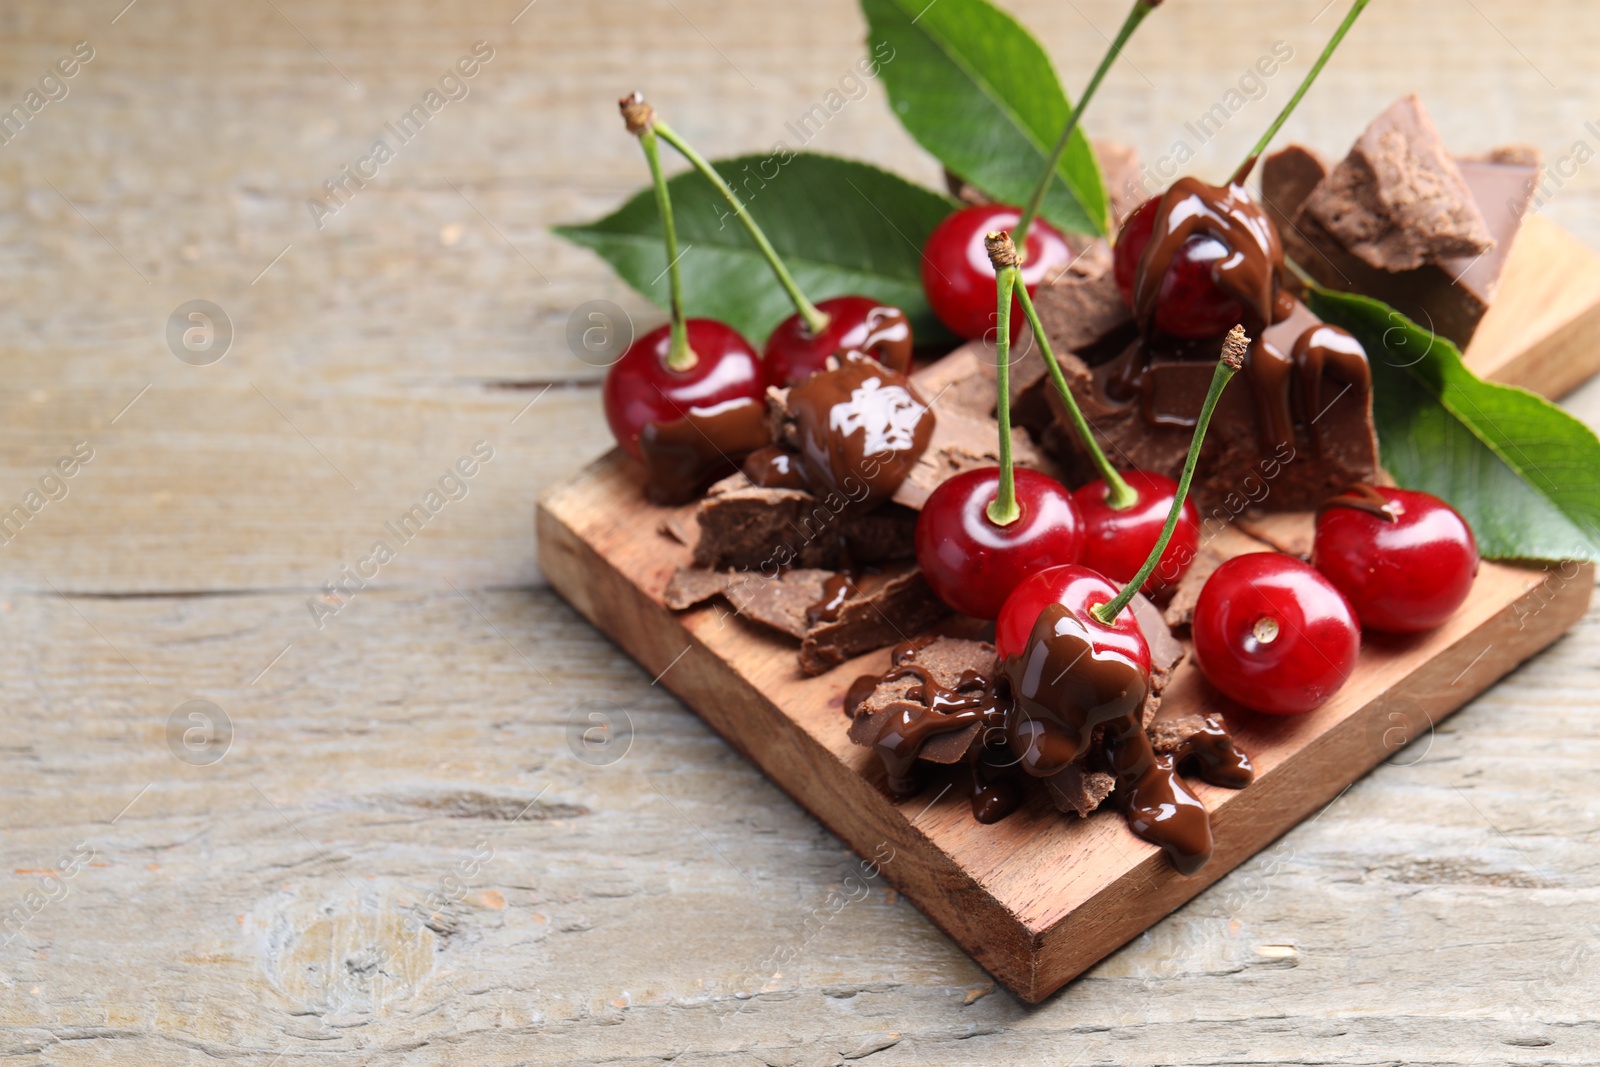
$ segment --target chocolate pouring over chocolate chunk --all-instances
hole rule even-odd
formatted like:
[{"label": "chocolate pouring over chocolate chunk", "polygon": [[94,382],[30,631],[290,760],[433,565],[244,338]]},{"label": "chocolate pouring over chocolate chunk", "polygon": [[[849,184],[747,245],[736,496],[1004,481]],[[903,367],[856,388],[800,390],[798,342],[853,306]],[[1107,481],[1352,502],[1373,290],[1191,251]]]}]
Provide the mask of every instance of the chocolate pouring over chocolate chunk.
[{"label": "chocolate pouring over chocolate chunk", "polygon": [[1262,194],[1280,220],[1287,253],[1323,286],[1375,296],[1464,348],[1494,299],[1501,274],[1537,184],[1540,168],[1537,150],[1515,145],[1478,159],[1451,159],[1421,101],[1412,95],[1396,102],[1370,124],[1344,161],[1322,175],[1315,174],[1316,154],[1294,145],[1267,158],[1262,171]]},{"label": "chocolate pouring over chocolate chunk", "polygon": [[[1302,361],[1294,361],[1297,342],[1322,322],[1296,300],[1287,319],[1265,329],[1261,344],[1272,364],[1257,378],[1224,391],[1204,444],[1191,493],[1203,518],[1216,513],[1230,518],[1252,505],[1278,511],[1310,508],[1352,482],[1372,479],[1378,465],[1378,446],[1371,418],[1370,386],[1361,374],[1317,346],[1301,345]],[[1222,342],[1197,342],[1151,355],[1142,340],[1133,339],[1111,361],[1092,367],[1074,352],[1057,350],[1070,390],[1107,451],[1119,465],[1178,478]],[[1051,417],[1043,426],[1031,411],[1029,425],[1063,462],[1071,485],[1098,477],[1072,430],[1064,407],[1048,381],[1040,381],[1029,391],[1046,405]],[[1133,396],[1114,395],[1135,360],[1142,364],[1140,387]],[[1323,356],[1321,374],[1311,373],[1317,355]]]}]

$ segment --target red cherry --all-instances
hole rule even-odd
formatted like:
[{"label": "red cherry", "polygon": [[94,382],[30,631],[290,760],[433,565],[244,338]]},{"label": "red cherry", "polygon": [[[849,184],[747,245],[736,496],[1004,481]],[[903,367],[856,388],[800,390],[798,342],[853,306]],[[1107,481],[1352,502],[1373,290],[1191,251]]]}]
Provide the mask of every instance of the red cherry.
[{"label": "red cherry", "polygon": [[[939,223],[924,245],[921,269],[923,288],[934,311],[946,326],[962,338],[979,339],[995,328],[997,307],[996,276],[983,240],[987,232],[1013,229],[1020,219],[1019,210],[1002,205],[978,205],[958,210]],[[1061,232],[1042,219],[1035,219],[1028,230],[1021,278],[1031,296],[1046,278],[1073,262],[1074,252]],[[1013,341],[1019,331],[1023,316],[1019,305],[1014,305],[1011,316]]]},{"label": "red cherry", "polygon": [[763,357],[768,381],[775,385],[791,386],[823,369],[827,357],[843,351],[861,351],[891,369],[907,374],[910,368],[913,342],[910,323],[901,309],[864,296],[850,295],[819,301],[815,307],[829,317],[828,325],[818,334],[812,334],[798,314],[792,315],[779,324],[767,340]]},{"label": "red cherry", "polygon": [[1067,490],[1047,475],[1025,468],[1014,469],[1015,492],[1022,515],[1010,525],[998,526],[987,517],[986,508],[997,495],[1000,471],[993,467],[967,471],[945,481],[929,496],[918,519],[915,532],[915,551],[923,576],[935,593],[954,610],[981,619],[997,618],[1006,599],[1023,580],[1043,568],[1078,561],[1083,545],[1083,524]]},{"label": "red cherry", "polygon": [[739,398],[764,398],[766,381],[757,353],[734,329],[713,319],[688,319],[686,325],[689,344],[697,356],[696,364],[683,372],[671,369],[666,362],[670,344],[670,327],[666,324],[637,338],[607,374],[602,391],[603,406],[608,423],[620,446],[636,458],[641,457],[638,434],[647,423],[673,421],[683,417],[689,408],[706,408]]},{"label": "red cherry", "polygon": [[1147,642],[1131,608],[1124,608],[1109,625],[1100,621],[1091,610],[1115,599],[1120,591],[1102,575],[1078,563],[1051,567],[1033,574],[1014,589],[1003,605],[996,622],[995,648],[1002,661],[1025,653],[1034,626],[1043,610],[1053,603],[1066,608],[1090,637],[1096,655],[1104,654],[1121,658],[1148,675],[1151,661]]},{"label": "red cherry", "polygon": [[[1113,510],[1106,502],[1108,487],[1104,480],[1093,481],[1073,491],[1072,497],[1083,520],[1085,532],[1083,564],[1120,583],[1131,581],[1145,563],[1159,539],[1177,492],[1177,482],[1162,475],[1135,470],[1122,473],[1124,479],[1139,495],[1138,501],[1127,509]],[[1192,497],[1186,499],[1173,534],[1156,567],[1141,589],[1146,595],[1178,582],[1198,552],[1200,523]]]},{"label": "red cherry", "polygon": [[[1214,283],[1212,267],[1232,254],[1225,244],[1209,236],[1197,235],[1189,238],[1173,261],[1159,291],[1155,323],[1159,331],[1179,338],[1205,339],[1222,335],[1244,318],[1243,307]],[[1153,234],[1160,197],[1146,199],[1124,222],[1113,251],[1114,278],[1125,302],[1132,308],[1137,266]]]},{"label": "red cherry", "polygon": [[1206,582],[1195,605],[1192,630],[1196,660],[1207,679],[1221,692],[1246,708],[1271,714],[1289,715],[1307,712],[1323,704],[1345,683],[1356,663],[1361,640],[1355,615],[1345,597],[1313,567],[1291,556],[1270,552],[1241,555],[1223,563]]},{"label": "red cherry", "polygon": [[1460,514],[1440,499],[1422,492],[1382,487],[1371,488],[1376,497],[1362,501],[1369,490],[1330,500],[1318,516],[1312,559],[1314,567],[1348,598],[1362,624],[1370,629],[1398,633],[1420,632],[1438,626],[1454,614],[1470,593],[1480,560],[1473,532]]}]

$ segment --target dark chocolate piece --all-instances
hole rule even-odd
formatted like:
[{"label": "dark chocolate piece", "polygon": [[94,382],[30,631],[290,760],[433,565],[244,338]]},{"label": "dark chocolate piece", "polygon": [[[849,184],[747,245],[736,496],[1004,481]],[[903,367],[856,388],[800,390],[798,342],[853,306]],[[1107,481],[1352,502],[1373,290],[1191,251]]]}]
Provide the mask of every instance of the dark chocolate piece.
[{"label": "dark chocolate piece", "polygon": [[[1191,493],[1202,515],[1222,514],[1230,519],[1252,505],[1274,510],[1309,509],[1352,482],[1372,480],[1377,471],[1378,445],[1371,419],[1371,390],[1339,379],[1356,375],[1325,357],[1322,377],[1312,380],[1292,365],[1276,383],[1261,372],[1268,360],[1256,364],[1264,400],[1293,424],[1293,440],[1262,452],[1257,385],[1223,392],[1204,445]],[[1124,465],[1178,478],[1220,347],[1220,342],[1199,342],[1149,356],[1137,340],[1113,362],[1092,369],[1073,353],[1057,351],[1070,389],[1108,454]],[[1069,485],[1089,481],[1099,476],[1079,445],[1060,400],[1050,387],[1046,392],[1055,431],[1042,436],[1065,466]],[[1320,321],[1296,301],[1289,318],[1264,330],[1261,346],[1268,353],[1293,353],[1297,340]],[[1138,383],[1133,397],[1112,395],[1131,377]],[[1317,396],[1318,411],[1306,413],[1307,402],[1294,398],[1307,391]],[[1127,365],[1137,361],[1143,368],[1130,375]]]},{"label": "dark chocolate piece", "polygon": [[1330,168],[1319,152],[1306,146],[1292,144],[1263,158],[1260,176],[1262,199],[1270,217],[1278,228],[1287,249],[1292,249],[1291,236],[1296,216],[1309,195],[1327,176]]},{"label": "dark chocolate piece", "polygon": [[[1375,266],[1351,250],[1314,213],[1309,202],[1300,209],[1279,201],[1278,207],[1294,216],[1293,226],[1282,231],[1289,254],[1324,286],[1372,295],[1464,348],[1493,300],[1509,253],[1537,188],[1540,166],[1539,150],[1515,144],[1489,152],[1485,157],[1456,159],[1452,165],[1493,245],[1486,250],[1460,251],[1461,245],[1439,249],[1430,259],[1408,268],[1415,256],[1401,256]],[[1395,130],[1410,124],[1411,101],[1400,101],[1373,124]],[[1429,124],[1423,138],[1429,155],[1437,152],[1437,134]],[[1424,235],[1430,233],[1425,220],[1405,220]],[[1373,188],[1356,198],[1378,200],[1375,174]],[[1347,176],[1360,174],[1360,163],[1347,170]],[[1430,241],[1418,240],[1419,248]]]},{"label": "dark chocolate piece", "polygon": [[796,454],[772,445],[767,445],[751,453],[744,462],[742,470],[751,483],[760,488],[775,488],[805,490],[807,485]]},{"label": "dark chocolate piece", "polygon": [[1043,779],[1048,791],[1058,810],[1064,813],[1070,811],[1084,818],[1097,809],[1105,799],[1111,795],[1116,785],[1116,778],[1107,772],[1088,770],[1085,763],[1075,762],[1054,775]]},{"label": "dark chocolate piece", "polygon": [[856,656],[906,639],[907,635],[920,633],[950,613],[949,609],[933,593],[914,566],[881,575],[863,577],[859,582],[857,595],[843,601],[834,620],[820,623],[807,631],[800,650],[800,666],[803,673],[810,675],[823,673]]},{"label": "dark chocolate piece", "polygon": [[695,511],[700,533],[694,548],[694,564],[701,567],[749,569],[773,576],[788,566],[838,568],[847,554],[858,565],[912,558],[916,513],[890,504],[865,515],[849,510],[843,493],[829,493],[819,498],[803,490],[755,487],[742,472],[713,485]]},{"label": "dark chocolate piece", "polygon": [[1430,117],[1415,94],[1397,101],[1366,128],[1346,158],[1315,188],[1300,209],[1300,217],[1312,220],[1344,248],[1371,267],[1390,272],[1410,270],[1451,257],[1474,257],[1487,251],[1495,242],[1457,165],[1448,154]]}]

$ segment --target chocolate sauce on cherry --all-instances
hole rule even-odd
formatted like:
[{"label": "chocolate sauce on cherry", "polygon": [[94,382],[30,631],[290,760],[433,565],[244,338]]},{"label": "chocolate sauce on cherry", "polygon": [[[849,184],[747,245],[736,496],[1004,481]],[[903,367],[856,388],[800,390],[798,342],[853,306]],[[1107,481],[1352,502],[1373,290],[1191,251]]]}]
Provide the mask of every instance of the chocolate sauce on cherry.
[{"label": "chocolate sauce on cherry", "polygon": [[693,499],[713,481],[737,469],[737,460],[765,445],[770,440],[764,402],[751,398],[738,398],[708,407],[693,407],[681,418],[669,421],[645,423],[638,436],[639,446],[647,471],[646,494],[653,503],[666,505],[683,504]]},{"label": "chocolate sauce on cherry", "polygon": [[844,353],[836,368],[819,372],[790,389],[787,403],[796,420],[802,470],[813,492],[838,492],[862,511],[890,498],[909,474],[931,440],[935,417],[904,374],[893,371],[860,353]]},{"label": "chocolate sauce on cherry", "polygon": [[1329,508],[1340,507],[1351,508],[1365,512],[1387,522],[1394,523],[1399,521],[1399,514],[1397,502],[1391,500],[1376,490],[1373,486],[1363,483],[1359,483],[1348,488],[1343,492],[1327,499],[1318,507],[1318,515]]},{"label": "chocolate sauce on cherry", "polygon": [[743,472],[754,485],[764,488],[807,489],[807,484],[797,455],[773,445],[767,445],[751,453],[743,464]]},{"label": "chocolate sauce on cherry", "polygon": [[1103,727],[1108,768],[1117,781],[1116,794],[1132,832],[1164,850],[1177,870],[1190,875],[1210,858],[1212,843],[1208,812],[1175,774],[1173,758],[1154,752],[1142,721],[1149,680],[1138,666],[1117,655],[1097,655],[1082,625],[1065,605],[1051,603],[1043,609],[1022,653],[1008,658],[1004,666],[1013,690],[1014,707],[1006,722],[1006,736],[1024,771],[1041,778],[1057,773],[1087,753],[1096,727]]},{"label": "chocolate sauce on cherry", "polygon": [[1109,371],[1105,381],[1106,394],[1119,401],[1137,400],[1147,425],[1192,426],[1193,417],[1155,409],[1149,366],[1157,355],[1214,360],[1218,341],[1188,341],[1162,336],[1156,325],[1163,280],[1192,238],[1209,237],[1225,246],[1229,254],[1212,265],[1211,275],[1217,289],[1237,302],[1251,343],[1244,365],[1257,413],[1259,443],[1264,456],[1294,445],[1296,421],[1308,429],[1314,453],[1321,451],[1317,420],[1323,410],[1322,379],[1325,370],[1348,387],[1370,392],[1371,372],[1364,350],[1354,337],[1336,327],[1316,325],[1301,333],[1287,354],[1265,338],[1268,326],[1291,318],[1297,303],[1279,283],[1284,264],[1282,243],[1273,223],[1243,184],[1256,161],[1252,158],[1223,186],[1213,186],[1194,178],[1179,178],[1159,200],[1149,241],[1139,258],[1133,282],[1132,307],[1140,338]]}]

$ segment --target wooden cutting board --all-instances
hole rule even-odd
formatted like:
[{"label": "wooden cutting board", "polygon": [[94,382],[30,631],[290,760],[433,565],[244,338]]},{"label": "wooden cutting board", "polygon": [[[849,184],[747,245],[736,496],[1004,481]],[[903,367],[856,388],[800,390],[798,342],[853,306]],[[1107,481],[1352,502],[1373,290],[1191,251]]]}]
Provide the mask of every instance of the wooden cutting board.
[{"label": "wooden cutting board", "polygon": [[[1484,563],[1468,602],[1452,620],[1431,633],[1409,637],[1366,636],[1356,673],[1331,702],[1309,715],[1283,719],[1237,712],[1213,693],[1190,661],[1181,666],[1163,701],[1222,712],[1258,770],[1254,784],[1237,792],[1188,781],[1212,813],[1217,848],[1211,862],[1194,878],[1177,875],[1157,849],[1135,838],[1115,810],[1082,819],[1058,814],[1038,789],[1020,811],[991,827],[973,822],[964,789],[936,777],[922,794],[897,802],[884,791],[882,766],[868,749],[849,743],[841,699],[853,678],[885,668],[887,649],[861,657],[817,678],[800,676],[792,642],[742,622],[719,602],[678,614],[662,605],[662,590],[691,551],[661,530],[671,512],[644,501],[639,464],[615,450],[540,498],[536,516],[540,569],[563,597],[857,852],[1005,985],[1029,1003],[1041,1000],[1338,796],[1346,787],[1558,637],[1584,615],[1594,583],[1593,567],[1573,564],[1536,568]],[[1535,217],[1517,241],[1496,305],[1466,354],[1482,376],[1559,396],[1593,374],[1600,349],[1600,259],[1553,225]],[[1232,531],[1212,544],[1224,555],[1266,547]],[[1310,526],[1310,515],[1278,517],[1276,529]]]}]

